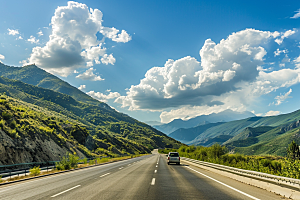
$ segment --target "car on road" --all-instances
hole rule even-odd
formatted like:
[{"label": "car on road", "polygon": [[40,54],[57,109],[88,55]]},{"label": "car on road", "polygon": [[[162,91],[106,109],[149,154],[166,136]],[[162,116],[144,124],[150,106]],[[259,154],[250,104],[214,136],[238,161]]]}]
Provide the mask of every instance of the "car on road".
[{"label": "car on road", "polygon": [[175,163],[179,165],[180,165],[180,157],[178,152],[169,152],[167,156],[167,161],[168,165],[171,163]]}]

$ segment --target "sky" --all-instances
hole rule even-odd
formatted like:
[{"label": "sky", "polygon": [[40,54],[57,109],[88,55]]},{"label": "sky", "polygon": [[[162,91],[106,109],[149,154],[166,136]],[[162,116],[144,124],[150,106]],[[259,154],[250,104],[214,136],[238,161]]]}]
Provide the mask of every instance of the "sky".
[{"label": "sky", "polygon": [[99,0],[69,1],[55,0],[51,1],[39,0],[14,0],[8,1],[0,0],[0,62],[10,66],[20,67],[34,63],[39,67],[55,75],[93,97],[130,116],[142,121],[158,121],[166,123],[178,118],[187,119],[206,114],[216,113],[229,109],[239,112],[249,111],[258,116],[269,116],[287,113],[300,109],[299,101],[300,97],[300,1],[289,0],[283,1],[229,1],[217,0],[213,1],[189,0],[182,1],[176,0]]}]

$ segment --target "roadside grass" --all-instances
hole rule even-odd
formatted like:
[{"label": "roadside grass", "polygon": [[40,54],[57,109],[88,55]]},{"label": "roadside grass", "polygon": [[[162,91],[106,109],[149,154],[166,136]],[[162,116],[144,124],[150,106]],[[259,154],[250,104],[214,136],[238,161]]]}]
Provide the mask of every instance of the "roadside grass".
[{"label": "roadside grass", "polygon": [[158,153],[166,154],[173,151],[177,151],[181,157],[185,157],[202,161],[238,168],[248,170],[261,172],[285,177],[300,179],[300,160],[295,160],[284,157],[268,155],[262,156],[263,155],[252,156],[254,155],[249,156],[240,154],[229,154],[227,148],[216,144],[209,147],[197,146],[182,146],[178,149],[160,149]]},{"label": "roadside grass", "polygon": [[[30,171],[27,176],[22,175],[6,179],[3,179],[0,175],[0,183],[10,182],[28,178],[34,177],[38,175],[40,176],[49,174],[53,174],[58,172],[67,171],[66,169],[60,170],[62,169],[53,168],[55,169],[49,169],[49,171],[40,171],[40,168],[38,167],[34,167],[28,171]],[[88,162],[81,164],[77,164],[77,167],[73,168],[73,169],[77,168],[78,169],[90,166],[106,163],[116,161],[123,160],[131,158],[138,157],[146,155],[150,155],[148,154],[136,154],[138,155],[133,155],[120,157],[112,158],[97,158]],[[39,171],[39,174],[36,173]],[[77,160],[80,161],[82,160]]]}]

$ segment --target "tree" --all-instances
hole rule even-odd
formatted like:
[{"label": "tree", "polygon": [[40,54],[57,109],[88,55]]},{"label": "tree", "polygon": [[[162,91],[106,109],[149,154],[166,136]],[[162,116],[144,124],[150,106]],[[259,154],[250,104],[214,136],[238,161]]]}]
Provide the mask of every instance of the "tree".
[{"label": "tree", "polygon": [[298,159],[300,158],[300,154],[299,145],[293,140],[289,145],[287,149],[287,151],[288,157],[292,159],[293,160]]}]

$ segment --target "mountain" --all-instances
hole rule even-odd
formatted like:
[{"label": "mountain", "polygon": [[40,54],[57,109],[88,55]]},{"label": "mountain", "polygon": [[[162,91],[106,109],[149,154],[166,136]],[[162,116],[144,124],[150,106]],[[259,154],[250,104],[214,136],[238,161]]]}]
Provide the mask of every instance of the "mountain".
[{"label": "mountain", "polygon": [[236,112],[229,109],[218,113],[214,113],[207,115],[202,115],[185,121],[181,119],[176,119],[167,124],[154,126],[153,127],[165,133],[165,134],[169,134],[175,131],[180,128],[191,128],[196,126],[205,124],[210,123],[223,122],[227,122],[235,120],[242,119],[256,116],[252,113],[247,111],[243,112]]},{"label": "mountain", "polygon": [[[291,113],[276,116],[262,117],[255,117],[223,123],[198,132],[199,135],[192,140],[185,143],[190,144],[206,146],[210,146],[216,142],[225,145],[230,149],[240,153],[253,155],[254,154],[270,153],[278,155],[285,155],[285,149],[290,142],[294,139],[300,142],[298,133],[300,121],[300,109]],[[185,130],[185,133],[197,132],[198,127],[194,127]],[[275,149],[276,145],[280,150]]]},{"label": "mountain", "polygon": [[163,123],[156,121],[145,121],[145,123],[152,126],[159,125],[163,125]]},{"label": "mountain", "polygon": [[47,89],[50,89],[54,91],[66,94],[74,98],[75,100],[99,106],[107,109],[111,109],[107,104],[94,99],[80,90],[66,82],[51,74],[40,68],[35,65],[29,65],[22,67],[14,67],[5,65],[0,62],[0,75],[7,78],[21,81],[25,83],[33,85]]},{"label": "mountain", "polygon": [[109,155],[114,156],[120,154],[133,154],[150,152],[154,148],[164,148],[166,147],[177,148],[182,144],[148,125],[119,112],[105,107],[77,100],[69,95],[29,84],[16,80],[0,77],[0,160],[0,164],[10,164],[22,162],[28,162],[56,160],[66,152],[77,152],[78,155],[87,157],[99,155]]},{"label": "mountain", "polygon": [[273,155],[286,156],[286,151],[289,144],[294,140],[299,144],[300,142],[300,120],[288,124],[279,126],[263,133],[258,135],[253,135],[248,137],[244,139],[236,140],[232,142],[226,144],[227,147],[232,148],[235,152],[243,154],[252,155]]},{"label": "mountain", "polygon": [[208,129],[212,127],[217,126],[226,122],[219,122],[217,123],[210,123],[197,126],[193,128],[188,129],[182,128],[178,129],[170,134],[168,135],[171,137],[175,139],[184,143],[189,142],[193,140],[199,135]]}]

